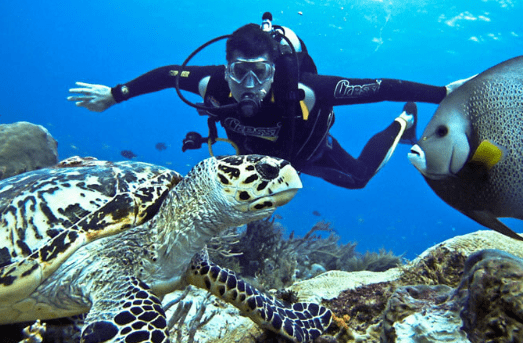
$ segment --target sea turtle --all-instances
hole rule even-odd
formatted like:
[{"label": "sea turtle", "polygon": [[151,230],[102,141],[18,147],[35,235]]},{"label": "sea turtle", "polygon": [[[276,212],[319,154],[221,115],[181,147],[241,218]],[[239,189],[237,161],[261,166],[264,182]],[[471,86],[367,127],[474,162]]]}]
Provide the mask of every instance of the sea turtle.
[{"label": "sea turtle", "polygon": [[169,342],[165,316],[160,299],[167,293],[191,284],[204,288],[230,302],[261,326],[270,329],[298,342],[305,342],[319,335],[331,322],[331,312],[322,306],[310,303],[285,304],[260,292],[235,276],[232,272],[212,264],[207,258],[205,245],[212,237],[229,227],[241,225],[270,215],[277,207],[290,201],[302,185],[298,175],[287,161],[266,156],[246,155],[240,156],[212,157],[199,163],[183,179],[178,173],[163,167],[131,161],[113,163],[91,159],[69,159],[55,167],[30,172],[0,181],[0,324],[64,317],[86,313],[80,339],[85,342]]}]

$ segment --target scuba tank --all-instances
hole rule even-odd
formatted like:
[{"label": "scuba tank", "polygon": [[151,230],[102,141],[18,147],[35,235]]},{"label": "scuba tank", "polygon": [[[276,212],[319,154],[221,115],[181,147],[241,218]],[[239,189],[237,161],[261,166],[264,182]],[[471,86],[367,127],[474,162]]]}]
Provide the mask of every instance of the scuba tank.
[{"label": "scuba tank", "polygon": [[283,118],[286,126],[289,132],[283,134],[281,139],[285,139],[287,142],[283,144],[285,147],[286,158],[291,161],[295,158],[294,150],[296,135],[296,121],[302,119],[299,102],[305,98],[305,94],[303,90],[299,89],[299,80],[302,72],[308,72],[317,73],[317,69],[302,40],[290,29],[279,25],[272,25],[272,16],[270,12],[265,12],[262,18],[261,30],[270,33],[273,38],[278,44],[280,56],[275,62],[275,68],[274,83],[278,85],[274,92],[275,100],[281,104],[285,112]]}]

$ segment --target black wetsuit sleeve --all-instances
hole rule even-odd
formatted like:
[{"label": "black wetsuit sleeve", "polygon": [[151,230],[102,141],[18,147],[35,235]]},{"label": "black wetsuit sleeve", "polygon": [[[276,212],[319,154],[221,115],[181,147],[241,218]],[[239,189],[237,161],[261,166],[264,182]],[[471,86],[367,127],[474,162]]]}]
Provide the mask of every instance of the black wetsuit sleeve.
[{"label": "black wetsuit sleeve", "polygon": [[415,102],[422,102],[438,104],[446,95],[446,86],[435,86],[413,82],[394,79],[365,79],[345,78],[304,73],[300,81],[314,91],[316,98],[324,104],[333,106],[340,105],[368,103],[384,101]]},{"label": "black wetsuit sleeve", "polygon": [[[179,73],[180,65],[171,65],[158,68],[148,72],[124,84],[119,84],[110,90],[116,102],[118,103],[140,95],[158,91],[169,88],[174,88],[176,84],[176,75]],[[218,71],[224,68],[224,66],[186,66],[180,76],[180,89],[194,93],[199,95],[199,91],[198,87],[201,80],[206,77],[214,74]]]}]

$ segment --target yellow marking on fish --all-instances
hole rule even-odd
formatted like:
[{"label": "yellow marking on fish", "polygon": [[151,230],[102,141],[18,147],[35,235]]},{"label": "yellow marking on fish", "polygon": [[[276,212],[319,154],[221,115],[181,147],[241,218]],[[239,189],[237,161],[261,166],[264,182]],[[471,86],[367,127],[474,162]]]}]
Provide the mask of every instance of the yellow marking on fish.
[{"label": "yellow marking on fish", "polygon": [[489,171],[495,164],[496,164],[500,161],[503,156],[503,153],[501,149],[492,143],[487,140],[483,140],[480,144],[472,157],[471,162],[478,162],[486,166]]}]

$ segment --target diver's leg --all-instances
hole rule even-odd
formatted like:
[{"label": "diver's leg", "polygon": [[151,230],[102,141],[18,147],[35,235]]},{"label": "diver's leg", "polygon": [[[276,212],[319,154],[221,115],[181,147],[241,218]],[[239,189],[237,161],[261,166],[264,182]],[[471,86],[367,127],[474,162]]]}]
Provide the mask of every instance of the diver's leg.
[{"label": "diver's leg", "polygon": [[407,132],[410,137],[415,137],[415,133],[410,129],[415,127],[416,111],[416,107],[414,103],[407,103],[404,107],[403,111],[394,121],[389,127],[372,137],[364,148],[357,160],[344,150],[334,137],[329,135],[326,143],[321,149],[320,153],[321,157],[300,169],[303,173],[319,177],[330,183],[344,188],[355,189],[363,188],[382,166],[383,167],[390,158],[400,139],[404,138]]},{"label": "diver's leg", "polygon": [[407,128],[402,135],[399,143],[402,144],[414,145],[418,141],[416,133],[417,121],[417,108],[416,104],[412,102],[409,102],[404,105],[402,114],[400,114],[400,118],[403,115],[407,122]]},{"label": "diver's leg", "polygon": [[299,169],[303,173],[321,178],[328,182],[338,186],[350,189],[356,189],[363,188],[372,176],[369,172],[366,165],[346,152],[337,141],[335,138],[329,135],[318,153],[321,157]]},{"label": "diver's leg", "polygon": [[416,133],[415,133],[417,114],[417,109],[415,103],[406,103],[402,113],[384,130],[376,134],[368,141],[358,159],[365,164],[374,175],[388,162],[400,140],[404,143],[416,142]]}]

